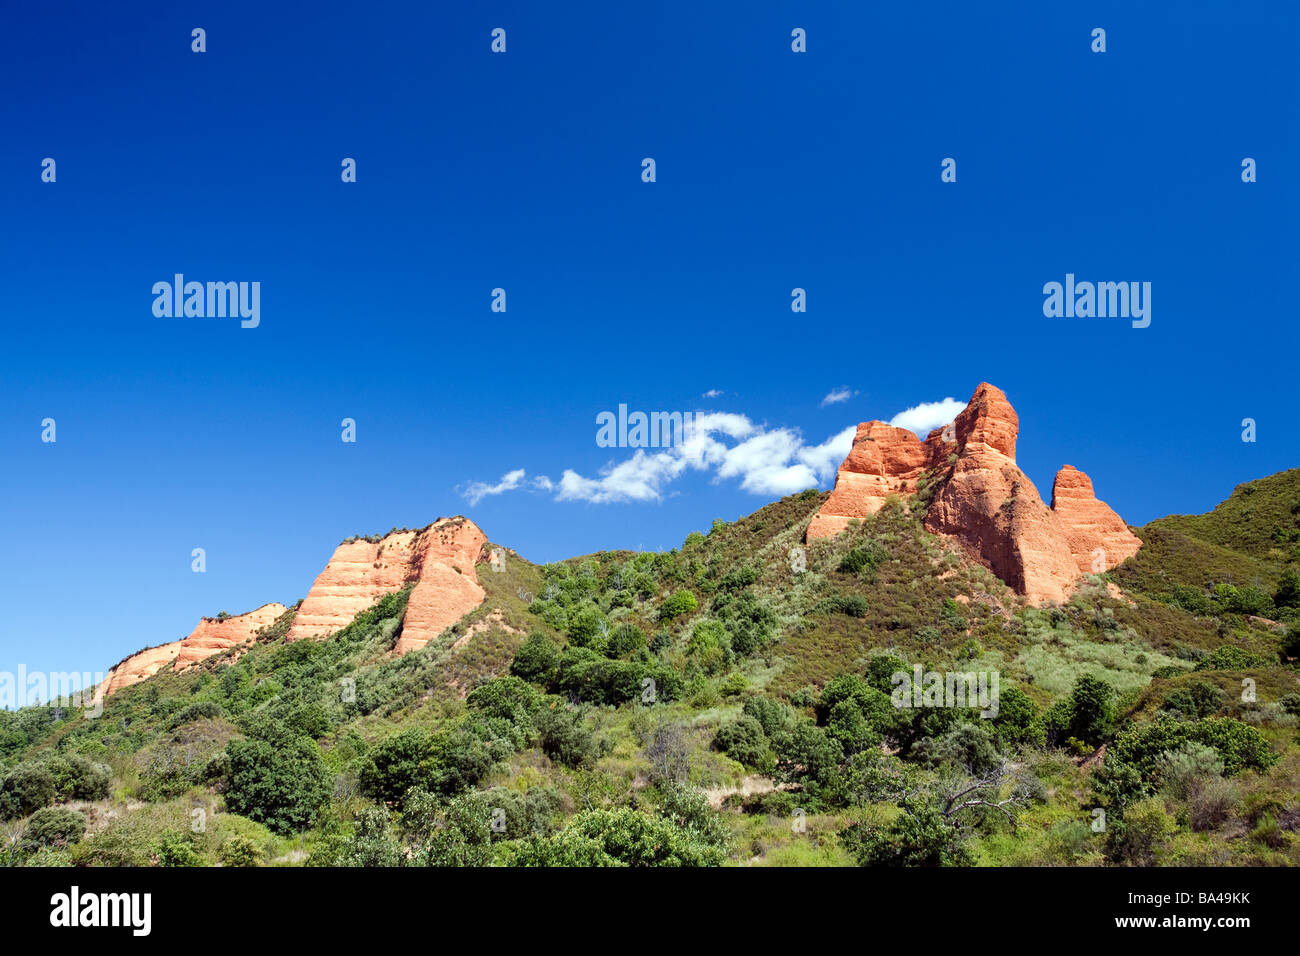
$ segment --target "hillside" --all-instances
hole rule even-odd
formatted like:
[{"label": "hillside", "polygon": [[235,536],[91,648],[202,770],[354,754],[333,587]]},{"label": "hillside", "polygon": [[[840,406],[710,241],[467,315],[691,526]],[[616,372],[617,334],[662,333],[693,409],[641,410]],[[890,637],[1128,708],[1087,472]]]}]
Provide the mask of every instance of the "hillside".
[{"label": "hillside", "polygon": [[[873,514],[847,519],[840,535],[803,539],[831,495],[813,490],[781,499],[733,523],[719,521],[666,553],[600,552],[541,567],[488,541],[460,572],[421,558],[431,542],[405,530],[343,544],[313,590],[369,587],[368,607],[337,629],[303,638],[291,631],[301,608],[287,608],[252,637],[114,691],[97,720],[42,707],[0,714],[0,802],[12,865],[1057,865],[1300,864],[1300,750],[1296,738],[1300,683],[1283,647],[1300,620],[1300,609],[1282,584],[1295,569],[1295,549],[1270,544],[1300,503],[1295,470],[1241,486],[1210,515],[1166,518],[1136,530],[1143,550],[1103,576],[1085,576],[1064,603],[1031,604],[952,537],[927,530],[934,484],[907,495],[887,494]],[[409,615],[413,596],[432,569],[473,579],[482,602],[430,637],[426,618]],[[921,673],[997,675],[997,699],[930,702],[921,690],[897,698],[897,677]],[[364,562],[345,549],[360,541],[370,549]],[[403,639],[412,621],[422,629],[419,643]],[[402,553],[377,549],[389,539],[404,541]]]}]

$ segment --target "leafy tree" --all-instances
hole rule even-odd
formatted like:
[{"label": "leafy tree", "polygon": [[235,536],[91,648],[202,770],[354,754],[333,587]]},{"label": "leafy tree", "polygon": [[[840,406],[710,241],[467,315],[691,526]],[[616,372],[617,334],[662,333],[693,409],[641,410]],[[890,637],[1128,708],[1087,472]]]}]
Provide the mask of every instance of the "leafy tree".
[{"label": "leafy tree", "polygon": [[25,816],[54,802],[57,793],[55,779],[47,765],[35,763],[26,763],[19,765],[9,772],[0,783],[0,813],[6,820]]},{"label": "leafy tree", "polygon": [[83,813],[62,807],[47,807],[38,810],[29,817],[23,830],[22,839],[25,848],[32,850],[45,846],[62,847],[78,842],[84,833],[87,821]]},{"label": "leafy tree", "polygon": [[400,843],[390,829],[391,815],[387,805],[380,804],[368,806],[358,815],[354,832],[342,842],[330,864],[335,866],[354,867],[394,867],[403,865],[405,861]]},{"label": "leafy tree", "polygon": [[528,724],[541,706],[541,696],[536,689],[518,677],[511,676],[495,679],[480,685],[470,692],[465,701],[471,709],[490,717],[495,717],[517,724]]},{"label": "leafy tree", "polygon": [[639,628],[632,624],[624,624],[617,628],[610,636],[606,649],[606,654],[612,657],[623,657],[636,652],[647,646],[647,639],[645,633]]},{"label": "leafy tree", "polygon": [[381,741],[371,749],[359,773],[359,785],[364,794],[391,805],[401,801],[408,790],[417,787],[431,787],[436,771],[436,763],[428,734],[418,727],[397,733]]},{"label": "leafy tree", "polygon": [[1282,572],[1277,589],[1273,596],[1273,603],[1279,608],[1289,607],[1293,608],[1300,607],[1300,576],[1294,568],[1288,567]]},{"label": "leafy tree", "polygon": [[959,866],[970,864],[971,858],[956,827],[949,822],[934,802],[923,797],[901,804],[903,812],[887,825],[853,824],[841,833],[841,841],[861,866],[914,867]]},{"label": "leafy tree", "polygon": [[1007,742],[1041,745],[1044,743],[1044,729],[1040,710],[1030,697],[1021,689],[1013,686],[1001,691],[998,702],[998,714],[990,721],[1000,737]]},{"label": "leafy tree", "polygon": [[511,666],[511,674],[531,682],[544,684],[550,681],[559,661],[560,653],[559,649],[549,637],[541,633],[532,633],[522,644]]},{"label": "leafy tree", "polygon": [[770,746],[761,724],[754,717],[743,714],[740,717],[722,724],[715,735],[714,744],[715,748],[748,767],[758,767],[764,763],[770,752]]},{"label": "leafy tree", "polygon": [[481,793],[468,793],[455,797],[443,805],[433,804],[423,798],[415,802],[414,812],[426,816],[417,824],[424,837],[415,852],[412,862],[419,865],[434,866],[476,867],[489,865],[492,859],[492,832],[493,808]]},{"label": "leafy tree", "polygon": [[263,854],[259,846],[250,838],[239,835],[234,835],[226,839],[221,845],[218,851],[219,857],[224,865],[230,867],[257,867],[262,862]]},{"label": "leafy tree", "polygon": [[511,862],[520,866],[719,866],[723,859],[722,849],[700,838],[698,834],[677,825],[670,819],[655,817],[626,808],[590,810],[579,814],[557,835],[525,841],[514,853]]},{"label": "leafy tree", "polygon": [[783,702],[766,696],[754,696],[746,699],[742,708],[742,712],[758,721],[766,735],[770,737],[788,728],[794,719],[793,710]]},{"label": "leafy tree", "polygon": [[534,718],[541,748],[550,758],[570,768],[575,768],[591,764],[597,758],[599,749],[592,733],[586,727],[580,715],[567,709],[558,698],[550,698],[550,705],[542,707]]},{"label": "leafy tree", "polygon": [[1069,697],[1054,706],[1047,716],[1048,730],[1054,744],[1073,738],[1092,747],[1100,745],[1110,733],[1114,718],[1113,703],[1115,692],[1109,684],[1095,677],[1085,674],[1077,679]]},{"label": "leafy tree", "polygon": [[698,603],[693,593],[683,589],[675,592],[663,601],[659,610],[659,620],[664,621],[670,621],[682,615],[694,612],[698,607]]},{"label": "leafy tree", "polygon": [[318,809],[330,796],[331,780],[315,742],[307,738],[286,736],[274,743],[258,739],[232,741],[226,746],[230,769],[226,798],[227,808],[232,812],[263,823],[274,832],[285,834],[306,829]]}]

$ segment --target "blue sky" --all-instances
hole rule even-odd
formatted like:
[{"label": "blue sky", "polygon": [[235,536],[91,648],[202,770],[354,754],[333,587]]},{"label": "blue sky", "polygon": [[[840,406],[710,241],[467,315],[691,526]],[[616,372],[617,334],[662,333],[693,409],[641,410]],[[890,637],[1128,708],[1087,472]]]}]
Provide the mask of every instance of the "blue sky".
[{"label": "blue sky", "polygon": [[[13,6],[0,29],[4,144],[0,157],[4,255],[0,499],[0,669],[103,670],[130,651],[185,636],[201,616],[301,598],[341,538],[466,512],[494,539],[540,562],[610,547],[671,547],[716,517],[735,519],[774,498],[761,458],[679,474],[645,501],[560,500],[530,483],[572,472],[594,482],[632,452],[596,446],[595,416],[606,409],[697,410],[741,415],[796,465],[795,445],[818,446],[853,424],[947,397],[964,401],[982,379],[1004,388],[1021,417],[1019,461],[1046,497],[1060,464],[1076,464],[1129,523],[1211,508],[1238,483],[1300,464],[1296,387],[1297,56],[1300,16],[1291,4],[1101,4],[858,4],[315,4],[309,12],[234,1],[137,4],[132,14],[96,3]],[[198,281],[260,281],[260,327],[220,318],[155,318],[151,286],[179,272]],[[1043,317],[1043,283],[1081,279],[1152,282],[1152,323]],[[520,488],[469,503],[464,491],[521,468]],[[358,160],[357,183],[340,182],[342,157]],[[489,52],[492,28],[507,29],[507,53]],[[808,313],[790,312],[792,288],[807,289]],[[957,159],[957,183],[940,183],[942,158]],[[207,53],[191,53],[191,28],[207,30]],[[1242,418],[1258,420],[1258,442],[1240,441]],[[1242,158],[1258,161],[1258,183],[1241,182]],[[206,548],[207,573],[190,572],[192,548]],[[1107,52],[1090,52],[1092,28],[1107,29]],[[792,28],[806,29],[808,53],[790,51]],[[57,420],[57,443],[39,441],[44,417]],[[357,420],[357,443],[340,441],[342,418]],[[40,182],[43,157],[57,160],[57,182]],[[507,312],[489,310],[494,287],[507,289]],[[641,182],[642,158],[657,160],[657,182]]]}]

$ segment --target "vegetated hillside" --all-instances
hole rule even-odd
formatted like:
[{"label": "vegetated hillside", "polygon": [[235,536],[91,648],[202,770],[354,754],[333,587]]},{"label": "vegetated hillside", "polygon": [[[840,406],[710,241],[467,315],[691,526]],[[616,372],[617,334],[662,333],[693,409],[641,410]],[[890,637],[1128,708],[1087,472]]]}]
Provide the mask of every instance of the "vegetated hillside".
[{"label": "vegetated hillside", "polygon": [[[1295,549],[1261,547],[1299,500],[1292,472],[1240,487],[1233,497],[1270,503],[1249,513],[1228,501],[1209,517],[1164,519],[1139,530],[1147,547],[1107,577],[1087,583],[1064,607],[1029,608],[994,575],[921,525],[927,494],[894,502],[835,537],[804,544],[804,529],[826,497],[814,490],[782,499],[734,523],[718,522],[668,553],[605,552],[539,567],[509,552],[500,572],[478,566],[486,602],[423,648],[395,658],[408,591],[390,594],[328,640],[285,642],[292,608],[245,650],[233,649],[177,674],[166,671],[111,696],[97,720],[41,708],[0,715],[0,797],[9,863],[33,865],[605,865],[1300,864],[1300,751],[1296,738],[1300,696],[1295,663],[1300,598],[1286,585]],[[973,706],[895,707],[891,674],[922,670],[998,674],[997,716],[986,718]]]}]

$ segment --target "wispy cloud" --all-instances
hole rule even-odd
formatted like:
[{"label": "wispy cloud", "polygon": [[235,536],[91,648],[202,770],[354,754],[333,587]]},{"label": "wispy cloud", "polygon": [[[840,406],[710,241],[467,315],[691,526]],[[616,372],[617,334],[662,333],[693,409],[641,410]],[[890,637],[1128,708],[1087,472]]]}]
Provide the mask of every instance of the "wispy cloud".
[{"label": "wispy cloud", "polygon": [[[496,483],[470,482],[460,491],[472,506],[485,497],[525,487],[553,496],[555,501],[581,501],[600,504],[623,502],[658,502],[670,495],[673,483],[690,472],[710,474],[713,482],[735,481],[744,492],[767,496],[787,495],[828,482],[851,449],[857,426],[851,425],[817,444],[808,444],[796,428],[768,428],[739,413],[700,412],[681,443],[664,449],[636,449],[629,458],[607,464],[594,475],[587,475],[566,467],[557,481],[540,474],[526,481],[524,468],[508,472]],[[953,420],[965,405],[951,397],[938,402],[920,403],[894,416],[890,424],[924,434]],[[842,403],[854,393],[848,388],[831,391],[822,405]]]},{"label": "wispy cloud", "polygon": [[702,394],[702,397],[711,399],[719,397],[724,394],[721,390],[715,389],[710,389]]},{"label": "wispy cloud", "polygon": [[[801,491],[831,478],[851,447],[855,429],[852,425],[819,444],[808,445],[797,430],[789,428],[767,428],[739,413],[700,413],[681,444],[652,451],[637,449],[629,459],[608,464],[594,476],[584,475],[573,469],[565,469],[557,481],[538,475],[528,483],[536,489],[553,494],[555,500],[600,503],[662,501],[670,492],[670,486],[688,472],[711,473],[715,482],[736,480],[744,491],[761,495],[783,495]],[[472,482],[462,492],[472,504],[485,495],[520,487],[523,483],[523,469],[508,474],[496,485]]]},{"label": "wispy cloud", "polygon": [[924,437],[932,430],[950,423],[965,408],[966,404],[949,397],[937,402],[921,403],[895,415],[890,421],[890,425],[911,430]]},{"label": "wispy cloud", "polygon": [[478,481],[470,482],[459,491],[468,501],[471,506],[476,505],[485,497],[497,495],[519,488],[523,483],[525,476],[525,469],[520,468],[507,472],[496,484],[490,484]]},{"label": "wispy cloud", "polygon": [[832,389],[821,401],[821,407],[826,407],[830,405],[846,402],[858,393],[846,386]]}]

